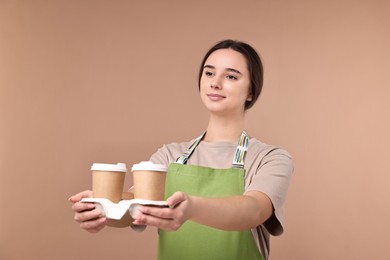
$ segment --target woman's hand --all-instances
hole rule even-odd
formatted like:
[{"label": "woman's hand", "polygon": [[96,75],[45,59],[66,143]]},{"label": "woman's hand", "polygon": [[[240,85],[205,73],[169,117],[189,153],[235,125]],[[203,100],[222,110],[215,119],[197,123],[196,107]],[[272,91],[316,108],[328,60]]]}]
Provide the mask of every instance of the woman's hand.
[{"label": "woman's hand", "polygon": [[75,213],[74,216],[74,220],[80,223],[80,227],[85,230],[91,233],[95,233],[99,231],[105,227],[107,221],[102,212],[96,208],[94,203],[84,203],[79,201],[83,198],[92,198],[92,191],[87,190],[74,195],[69,198],[69,200],[72,204],[73,202],[72,209]]},{"label": "woman's hand", "polygon": [[165,230],[174,231],[178,230],[185,221],[191,218],[192,211],[191,208],[191,197],[183,192],[175,192],[172,196],[167,199],[167,202],[170,208],[164,208],[149,206],[143,206],[139,208],[139,214],[135,218],[133,224],[138,225],[145,225],[154,226]]}]

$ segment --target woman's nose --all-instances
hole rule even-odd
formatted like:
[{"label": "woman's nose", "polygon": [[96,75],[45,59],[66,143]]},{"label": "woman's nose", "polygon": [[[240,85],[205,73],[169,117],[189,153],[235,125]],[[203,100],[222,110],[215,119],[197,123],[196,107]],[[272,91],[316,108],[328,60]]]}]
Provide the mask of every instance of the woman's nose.
[{"label": "woman's nose", "polygon": [[221,82],[219,78],[220,77],[214,77],[212,81],[211,82],[211,88],[214,88],[212,89],[216,88],[220,89],[222,87]]}]

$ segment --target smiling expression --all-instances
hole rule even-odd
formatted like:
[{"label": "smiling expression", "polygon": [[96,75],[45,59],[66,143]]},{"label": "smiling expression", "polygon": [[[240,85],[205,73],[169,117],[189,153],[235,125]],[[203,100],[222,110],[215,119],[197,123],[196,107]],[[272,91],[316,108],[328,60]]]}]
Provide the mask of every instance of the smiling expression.
[{"label": "smiling expression", "polygon": [[250,79],[246,59],[241,53],[231,49],[220,49],[213,52],[207,59],[203,68],[203,72],[200,83],[200,92],[201,98],[204,104],[209,111],[220,115],[228,115],[232,113],[238,113],[242,114],[244,111],[244,106],[246,101],[251,101],[252,98],[250,94]]}]

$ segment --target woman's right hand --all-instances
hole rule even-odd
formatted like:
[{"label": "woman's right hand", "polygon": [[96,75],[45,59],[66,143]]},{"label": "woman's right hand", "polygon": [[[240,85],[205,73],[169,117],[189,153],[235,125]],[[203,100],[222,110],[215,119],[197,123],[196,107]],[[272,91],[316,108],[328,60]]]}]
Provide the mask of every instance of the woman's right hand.
[{"label": "woman's right hand", "polygon": [[107,220],[104,216],[103,212],[97,209],[94,203],[88,203],[80,202],[82,198],[89,198],[93,197],[92,195],[92,191],[88,190],[81,192],[70,197],[69,200],[72,204],[72,209],[74,212],[74,220],[79,223],[81,228],[91,233],[96,233],[102,229],[106,226]]}]

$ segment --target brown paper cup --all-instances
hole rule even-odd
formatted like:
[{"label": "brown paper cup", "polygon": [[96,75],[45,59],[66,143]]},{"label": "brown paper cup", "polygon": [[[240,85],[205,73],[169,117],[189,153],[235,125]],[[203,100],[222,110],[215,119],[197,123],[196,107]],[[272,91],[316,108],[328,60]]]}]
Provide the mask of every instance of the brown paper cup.
[{"label": "brown paper cup", "polygon": [[167,168],[163,165],[157,164],[147,161],[144,161],[140,163],[133,165],[132,170],[133,174],[134,194],[134,198],[138,199],[153,200],[164,200],[165,180]]},{"label": "brown paper cup", "polygon": [[110,200],[115,203],[118,203],[122,198],[122,196],[126,171],[127,173],[126,165],[122,163],[114,164],[106,164],[94,163],[91,168],[93,176],[92,177],[92,186],[93,196],[96,198],[105,198]]}]

